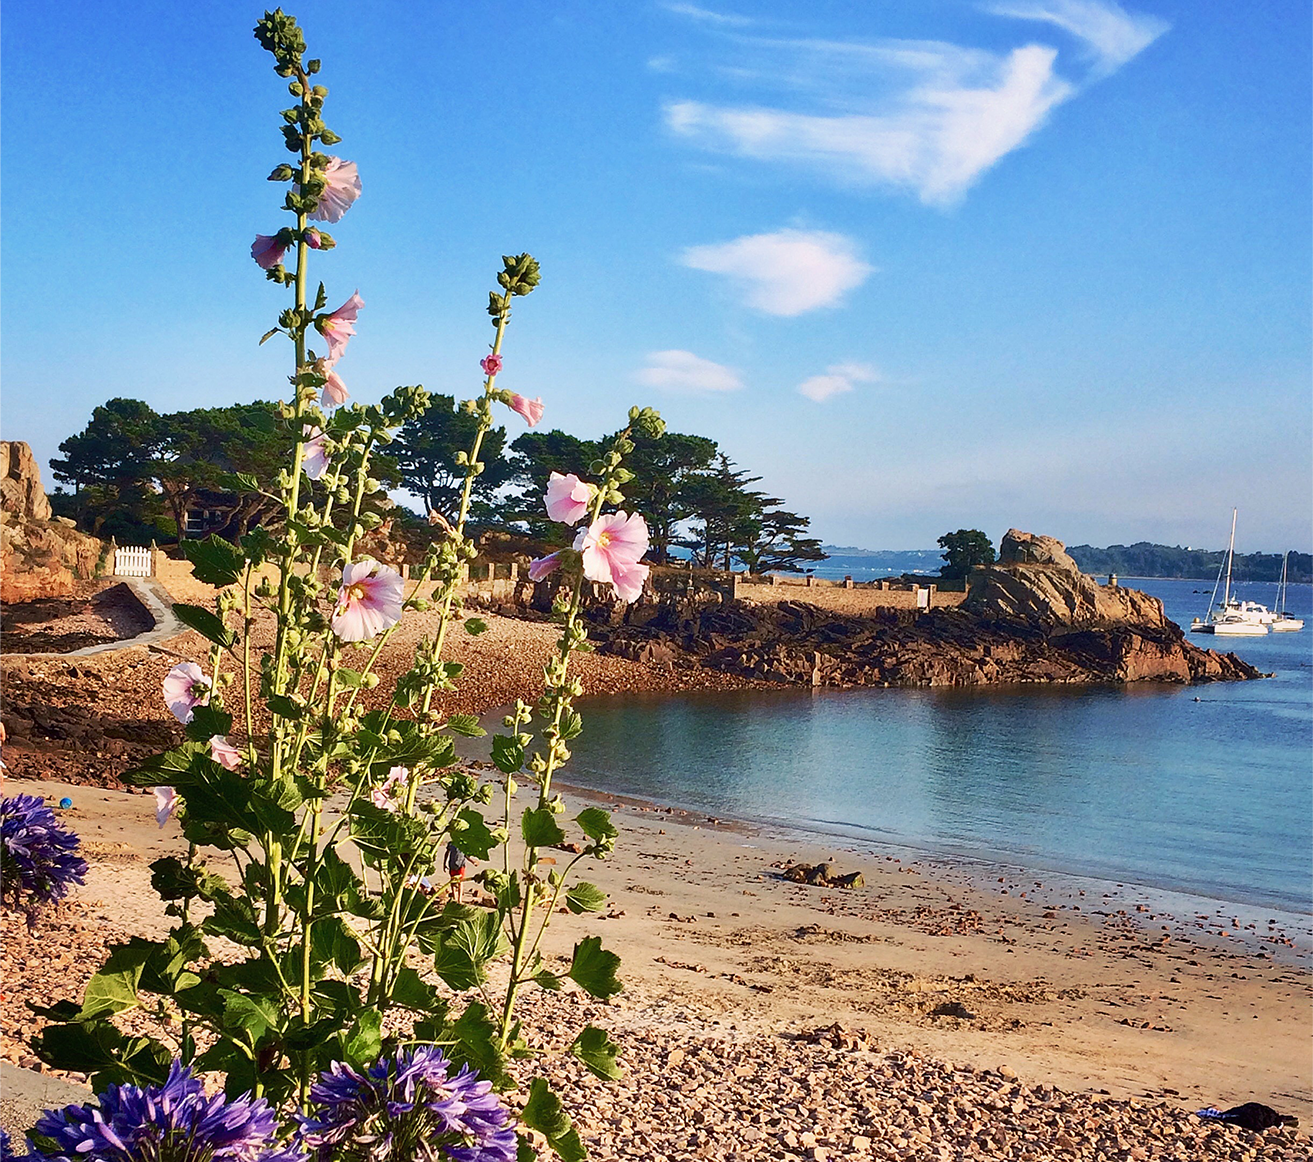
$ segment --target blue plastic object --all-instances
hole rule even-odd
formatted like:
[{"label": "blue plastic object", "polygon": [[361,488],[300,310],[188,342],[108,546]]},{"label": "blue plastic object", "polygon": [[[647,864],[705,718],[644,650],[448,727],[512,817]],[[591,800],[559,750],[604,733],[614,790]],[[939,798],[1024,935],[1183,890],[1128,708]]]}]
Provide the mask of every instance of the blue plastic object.
[{"label": "blue plastic object", "polygon": [[65,797],[60,800],[59,805],[61,809],[69,809],[73,807],[73,802],[71,798]]}]

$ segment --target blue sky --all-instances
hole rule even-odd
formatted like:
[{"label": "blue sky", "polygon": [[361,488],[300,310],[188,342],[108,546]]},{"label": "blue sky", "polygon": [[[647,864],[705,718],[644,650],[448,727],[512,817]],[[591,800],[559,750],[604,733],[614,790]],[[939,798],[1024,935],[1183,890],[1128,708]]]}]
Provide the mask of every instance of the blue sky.
[{"label": "blue sky", "polygon": [[[289,4],[324,64],[328,123],[345,138],[335,152],[358,163],[365,193],[333,232],[340,246],[314,266],[335,305],[358,286],[367,304],[340,374],[364,401],[402,382],[470,395],[491,329],[482,310],[502,253],[531,250],[543,264],[543,286],[518,306],[507,341],[503,385],[547,401],[545,424],[592,436],[614,428],[631,402],[657,405],[675,429],[710,435],[833,542],[879,548],[927,547],[944,530],[980,526],[996,539],[1011,525],[1077,542],[1224,543],[1231,506],[1240,507],[1240,548],[1308,550],[1313,542],[1313,405],[1310,401],[1310,11],[1307,3],[887,0],[884,4],[505,3]],[[279,190],[262,179],[285,155],[276,125],[287,94],[250,34],[260,10],[227,2],[90,4],[9,0],[3,39],[3,433],[30,442],[44,464],[105,398],[135,395],[163,411],[277,395],[288,369],[285,343],[255,344],[284,302],[248,256],[252,237],[283,225]]]}]

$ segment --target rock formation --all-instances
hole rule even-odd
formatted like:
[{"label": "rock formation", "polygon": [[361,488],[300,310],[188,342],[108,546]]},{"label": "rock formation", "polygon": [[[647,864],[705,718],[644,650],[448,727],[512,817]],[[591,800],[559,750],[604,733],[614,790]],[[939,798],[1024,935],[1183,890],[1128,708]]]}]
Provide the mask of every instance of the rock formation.
[{"label": "rock formation", "polygon": [[78,531],[67,518],[52,518],[49,501],[42,486],[39,468],[28,444],[17,441],[0,441],[0,597],[8,604],[71,594],[75,581],[93,578],[105,548],[101,541]]}]

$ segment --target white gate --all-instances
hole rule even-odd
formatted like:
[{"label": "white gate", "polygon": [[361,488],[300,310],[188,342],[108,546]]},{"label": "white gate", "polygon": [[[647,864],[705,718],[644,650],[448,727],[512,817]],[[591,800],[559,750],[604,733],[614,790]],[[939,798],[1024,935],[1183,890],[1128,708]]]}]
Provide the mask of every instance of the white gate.
[{"label": "white gate", "polygon": [[152,575],[152,551],[149,547],[129,546],[119,546],[115,548],[114,576],[137,577],[148,577]]}]

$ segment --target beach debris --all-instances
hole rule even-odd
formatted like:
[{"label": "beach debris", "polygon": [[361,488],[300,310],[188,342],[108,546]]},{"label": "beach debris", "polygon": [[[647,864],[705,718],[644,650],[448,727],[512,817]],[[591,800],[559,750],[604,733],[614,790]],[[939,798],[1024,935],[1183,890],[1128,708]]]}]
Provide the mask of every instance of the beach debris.
[{"label": "beach debris", "polygon": [[1197,1111],[1197,1116],[1202,1119],[1227,1123],[1255,1132],[1261,1132],[1276,1126],[1298,1126],[1298,1118],[1290,1115],[1283,1115],[1266,1105],[1256,1102],[1248,1102],[1222,1112],[1212,1106]]},{"label": "beach debris", "polygon": [[864,877],[861,871],[838,875],[836,863],[829,861],[824,861],[815,865],[801,863],[788,866],[782,872],[783,878],[794,882],[803,883],[813,886],[846,888],[851,890],[864,887]]}]

